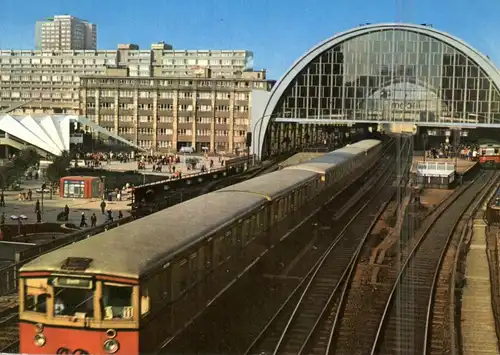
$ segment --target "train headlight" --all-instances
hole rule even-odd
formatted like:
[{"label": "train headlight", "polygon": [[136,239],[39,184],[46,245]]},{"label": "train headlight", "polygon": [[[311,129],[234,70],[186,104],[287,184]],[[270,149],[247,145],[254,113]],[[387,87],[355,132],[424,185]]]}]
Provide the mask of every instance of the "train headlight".
[{"label": "train headlight", "polygon": [[42,334],[36,334],[34,337],[34,344],[39,347],[43,347],[46,343],[46,337]]},{"label": "train headlight", "polygon": [[36,332],[38,333],[42,333],[44,328],[43,324],[39,323],[38,322],[35,326]]},{"label": "train headlight", "polygon": [[119,349],[119,343],[117,340],[113,339],[109,339],[104,342],[104,346],[103,347],[106,352],[112,354],[116,353]]}]

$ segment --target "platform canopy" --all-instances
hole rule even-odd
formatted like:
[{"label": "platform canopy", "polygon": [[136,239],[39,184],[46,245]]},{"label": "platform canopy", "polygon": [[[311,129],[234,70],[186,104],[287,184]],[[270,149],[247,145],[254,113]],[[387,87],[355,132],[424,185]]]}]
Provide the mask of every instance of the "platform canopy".
[{"label": "platform canopy", "polygon": [[[63,151],[70,149],[70,124],[76,122],[88,127],[92,130],[105,135],[140,150],[145,150],[138,146],[100,126],[83,116],[69,115],[18,115],[0,114],[0,130],[12,136],[25,143],[33,146],[54,155],[61,155]],[[9,142],[1,142],[5,144],[9,144]]]}]

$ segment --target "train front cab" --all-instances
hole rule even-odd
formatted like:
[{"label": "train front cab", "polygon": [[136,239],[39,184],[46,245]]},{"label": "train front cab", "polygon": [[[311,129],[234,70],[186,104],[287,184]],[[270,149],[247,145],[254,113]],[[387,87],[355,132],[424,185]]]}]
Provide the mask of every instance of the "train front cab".
[{"label": "train front cab", "polygon": [[139,288],[137,281],[132,279],[71,274],[55,274],[47,272],[30,272],[20,274],[20,311],[19,316],[20,352],[30,354],[121,354],[139,354],[139,342],[138,327],[140,315]]}]

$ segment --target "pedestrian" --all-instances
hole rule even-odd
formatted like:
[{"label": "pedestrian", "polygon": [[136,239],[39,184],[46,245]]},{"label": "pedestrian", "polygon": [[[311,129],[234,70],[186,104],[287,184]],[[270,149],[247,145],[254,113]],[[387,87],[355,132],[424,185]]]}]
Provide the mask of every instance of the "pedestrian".
[{"label": "pedestrian", "polygon": [[32,201],[32,191],[33,190],[29,189],[27,194],[29,201]]},{"label": "pedestrian", "polygon": [[121,211],[122,210],[118,211],[118,219],[122,219],[123,217],[123,215]]},{"label": "pedestrian", "polygon": [[40,201],[37,199],[35,206],[35,213],[40,210]]},{"label": "pedestrian", "polygon": [[0,197],[0,205],[1,207],[5,207],[5,197],[3,192],[2,190]]},{"label": "pedestrian", "polygon": [[100,205],[101,211],[103,215],[105,214],[106,202],[103,200],[105,199],[103,199]]},{"label": "pedestrian", "polygon": [[91,217],[91,227],[96,227],[97,219],[96,215],[94,212]]},{"label": "pedestrian", "polygon": [[83,211],[81,217],[80,227],[87,227],[86,218],[85,214]]},{"label": "pedestrian", "polygon": [[36,213],[37,223],[41,223],[42,221],[42,217],[40,209],[36,210]]},{"label": "pedestrian", "polygon": [[4,226],[6,221],[5,214],[3,211],[2,214],[0,216],[0,226],[4,227],[2,226]]},{"label": "pedestrian", "polygon": [[108,209],[107,214],[108,212],[108,220],[109,222],[113,222],[113,218],[111,209]]},{"label": "pedestrian", "polygon": [[64,215],[65,221],[68,221],[69,219],[69,214],[70,210],[67,204],[66,204],[64,208]]}]

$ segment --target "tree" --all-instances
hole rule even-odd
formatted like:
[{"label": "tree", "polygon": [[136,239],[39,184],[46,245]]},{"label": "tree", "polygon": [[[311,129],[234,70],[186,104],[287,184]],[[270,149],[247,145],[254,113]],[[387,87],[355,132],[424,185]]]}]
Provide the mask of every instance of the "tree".
[{"label": "tree", "polygon": [[34,167],[38,164],[39,160],[39,156],[35,149],[29,147],[22,150],[11,160],[7,162],[2,166],[0,168],[0,188],[5,189],[12,185],[17,180],[22,177],[29,168]]},{"label": "tree", "polygon": [[71,156],[68,151],[63,151],[61,156],[56,156],[51,164],[47,167],[46,172],[46,179],[48,180],[52,187],[57,186],[61,178],[67,175],[67,170],[72,160]]}]

